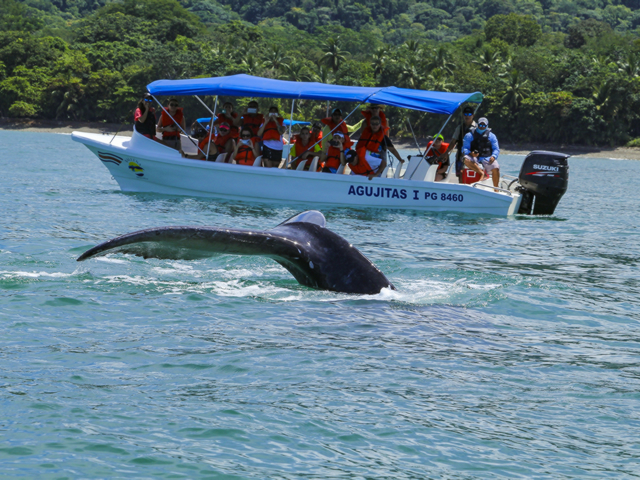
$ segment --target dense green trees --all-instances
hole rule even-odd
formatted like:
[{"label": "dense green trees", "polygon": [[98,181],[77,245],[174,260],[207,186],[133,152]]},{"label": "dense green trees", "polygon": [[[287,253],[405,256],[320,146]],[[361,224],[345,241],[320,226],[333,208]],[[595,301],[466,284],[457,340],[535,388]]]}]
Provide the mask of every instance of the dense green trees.
[{"label": "dense green trees", "polygon": [[[137,100],[151,81],[162,78],[183,78],[244,73],[282,79],[368,86],[388,85],[445,91],[482,91],[486,97],[479,113],[487,115],[502,140],[610,144],[620,144],[640,135],[640,0],[477,0],[280,0],[233,2],[229,0],[27,0],[0,0],[0,111],[1,115],[85,120],[128,121]],[[433,133],[443,118],[387,108],[394,134],[406,134],[407,117],[422,134]],[[297,101],[295,117],[313,118],[324,113],[327,106],[319,102]],[[190,118],[206,113],[194,99],[183,101]],[[276,104],[288,111],[292,105],[285,100]],[[264,109],[273,100],[260,101]]]}]

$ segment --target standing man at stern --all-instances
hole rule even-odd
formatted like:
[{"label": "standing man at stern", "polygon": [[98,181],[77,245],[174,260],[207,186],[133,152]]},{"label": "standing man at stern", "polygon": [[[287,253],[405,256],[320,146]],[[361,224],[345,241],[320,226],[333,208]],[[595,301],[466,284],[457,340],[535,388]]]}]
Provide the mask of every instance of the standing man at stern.
[{"label": "standing man at stern", "polygon": [[455,172],[460,182],[464,163],[464,156],[462,152],[464,136],[473,128],[477,128],[477,124],[474,120],[474,108],[468,106],[463,109],[463,122],[457,126],[445,155],[448,157],[451,151],[457,146],[455,166]]},{"label": "standing man at stern", "polygon": [[500,177],[499,166],[497,159],[500,151],[497,138],[488,127],[489,122],[487,118],[483,117],[479,119],[477,128],[471,130],[464,136],[463,145],[464,162],[467,167],[476,171],[482,175],[483,173],[482,166],[488,175],[492,177],[494,187],[498,187]]}]

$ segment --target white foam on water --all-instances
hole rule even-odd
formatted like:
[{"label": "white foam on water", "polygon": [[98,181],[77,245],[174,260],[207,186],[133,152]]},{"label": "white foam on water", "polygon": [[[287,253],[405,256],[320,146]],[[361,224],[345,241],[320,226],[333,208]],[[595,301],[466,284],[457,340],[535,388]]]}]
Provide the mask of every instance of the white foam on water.
[{"label": "white foam on water", "polygon": [[50,272],[31,272],[17,271],[13,272],[9,271],[0,271],[0,275],[1,275],[5,278],[23,277],[26,278],[39,278],[43,277],[54,278],[61,278],[70,277],[76,273]]},{"label": "white foam on water", "polygon": [[112,256],[105,256],[101,257],[99,257],[95,258],[96,261],[105,262],[103,263],[122,264],[126,264],[131,262],[128,262],[128,261],[111,257]]}]

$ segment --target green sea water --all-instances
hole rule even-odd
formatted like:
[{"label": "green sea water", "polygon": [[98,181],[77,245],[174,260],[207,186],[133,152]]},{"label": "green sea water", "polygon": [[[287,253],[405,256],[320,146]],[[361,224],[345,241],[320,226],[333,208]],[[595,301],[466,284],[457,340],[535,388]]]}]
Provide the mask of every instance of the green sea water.
[{"label": "green sea water", "polygon": [[[532,478],[635,478],[639,476],[640,346],[640,199],[636,182],[639,162],[601,159],[570,159],[570,187],[553,217],[490,217],[341,208],[323,209],[329,228],[348,239],[375,263],[399,289],[368,297],[316,291],[300,286],[285,269],[267,258],[221,256],[195,261],[169,261],[114,255],[79,263],[74,260],[89,247],[120,234],[158,225],[205,225],[266,229],[310,206],[229,203],[207,199],[123,193],[97,158],[66,135],[0,131],[2,186],[0,190],[0,478],[283,478],[287,479]],[[500,157],[503,173],[517,174],[523,157]]]}]

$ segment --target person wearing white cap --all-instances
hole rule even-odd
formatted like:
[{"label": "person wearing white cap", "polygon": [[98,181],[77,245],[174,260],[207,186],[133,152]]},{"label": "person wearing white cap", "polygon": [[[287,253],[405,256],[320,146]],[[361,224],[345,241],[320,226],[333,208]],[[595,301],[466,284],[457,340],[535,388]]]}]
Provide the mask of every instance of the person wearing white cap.
[{"label": "person wearing white cap", "polygon": [[463,142],[463,153],[465,156],[465,165],[482,175],[483,173],[482,166],[488,175],[492,177],[494,187],[498,187],[500,177],[499,166],[497,160],[500,151],[497,138],[488,127],[489,121],[485,116],[478,120],[478,127],[470,130],[464,137]]}]

